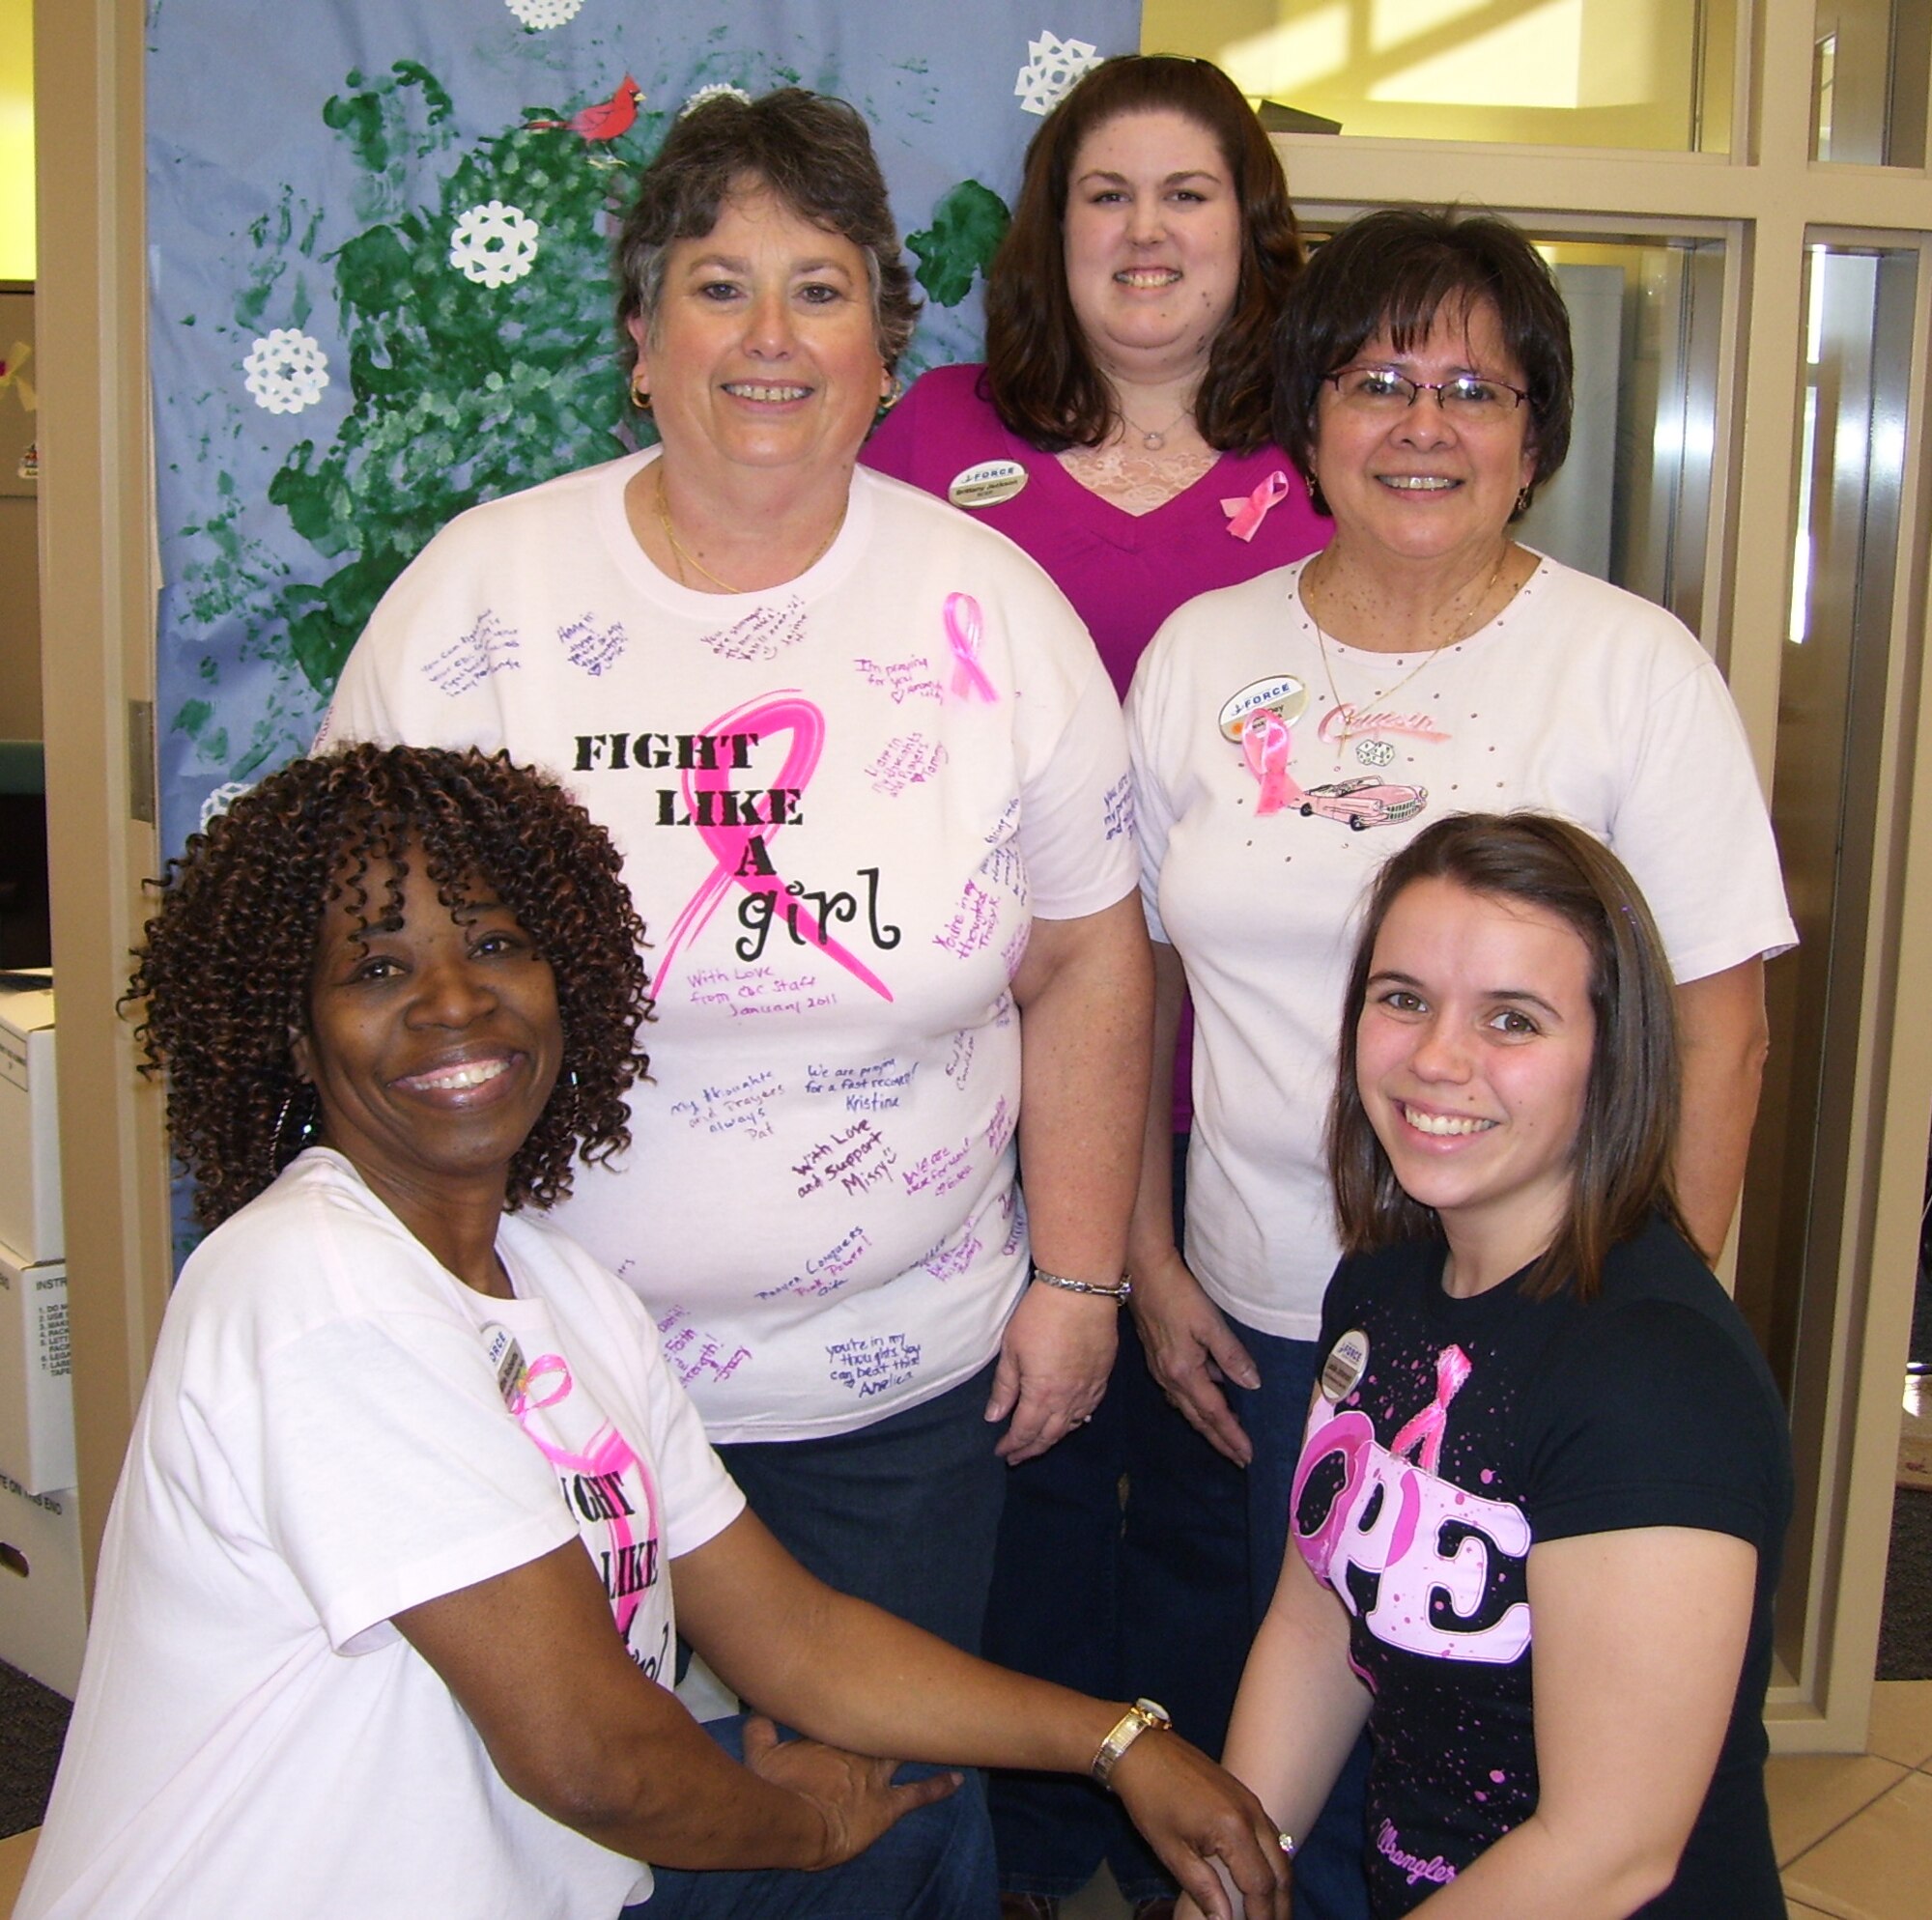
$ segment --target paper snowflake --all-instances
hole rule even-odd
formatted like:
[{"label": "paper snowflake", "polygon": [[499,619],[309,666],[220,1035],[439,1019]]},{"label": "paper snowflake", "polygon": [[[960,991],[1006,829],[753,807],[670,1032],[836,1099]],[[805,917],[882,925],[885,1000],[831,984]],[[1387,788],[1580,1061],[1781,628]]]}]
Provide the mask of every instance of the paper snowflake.
[{"label": "paper snowflake", "polygon": [[715,98],[727,97],[751,104],[753,98],[743,89],[729,83],[712,83],[699,88],[686,99],[677,117],[681,119],[702,104]]},{"label": "paper snowflake", "polygon": [[494,200],[467,211],[458,221],[452,235],[448,263],[472,282],[491,288],[509,286],[528,273],[537,255],[539,227],[517,207]]},{"label": "paper snowflake", "polygon": [[213,820],[227,811],[238,799],[250,790],[251,783],[243,781],[228,781],[214,788],[205,799],[200,809],[198,831],[205,834]]},{"label": "paper snowflake", "polygon": [[525,26],[534,31],[541,30],[566,23],[580,12],[584,0],[505,0],[506,5]]},{"label": "paper snowflake", "polygon": [[1051,32],[1043,29],[1040,37],[1029,42],[1030,61],[1019,71],[1013,90],[1024,112],[1045,116],[1083,74],[1101,62],[1094,44],[1076,40],[1063,41]]},{"label": "paper snowflake", "polygon": [[313,338],[294,329],[278,328],[256,340],[244,360],[245,387],[259,407],[275,413],[296,413],[317,403],[329,381],[327,356]]}]

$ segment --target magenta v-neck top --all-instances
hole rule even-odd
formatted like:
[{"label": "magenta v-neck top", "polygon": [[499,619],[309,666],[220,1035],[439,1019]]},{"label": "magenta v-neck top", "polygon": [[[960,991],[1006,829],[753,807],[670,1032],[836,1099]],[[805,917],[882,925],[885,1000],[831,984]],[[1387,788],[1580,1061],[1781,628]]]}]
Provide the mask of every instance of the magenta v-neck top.
[{"label": "magenta v-neck top", "polygon": [[[963,476],[1004,462],[1024,472],[1024,483],[1008,498],[963,508],[1012,539],[1047,571],[1087,625],[1120,693],[1123,696],[1140,655],[1168,615],[1187,600],[1304,557],[1324,544],[1331,524],[1312,512],[1305,491],[1283,451],[1271,444],[1251,455],[1223,454],[1198,481],[1153,512],[1131,515],[1078,483],[1056,457],[1010,434],[980,388],[983,367],[963,364],[927,371],[876,429],[860,455],[866,465],[943,498],[952,497]],[[1261,510],[1251,539],[1236,537],[1226,502],[1246,503],[1258,496],[1273,501]],[[968,496],[1010,485],[1011,475],[1000,471],[981,476]]]}]

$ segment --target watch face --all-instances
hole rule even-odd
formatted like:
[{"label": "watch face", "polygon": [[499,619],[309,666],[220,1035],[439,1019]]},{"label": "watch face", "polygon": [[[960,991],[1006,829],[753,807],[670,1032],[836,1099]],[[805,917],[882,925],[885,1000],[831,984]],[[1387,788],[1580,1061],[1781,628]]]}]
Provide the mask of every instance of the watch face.
[{"label": "watch face", "polygon": [[1172,1728],[1172,1717],[1166,1708],[1158,1703],[1147,1698],[1140,1698],[1135,1703],[1136,1708],[1152,1723],[1163,1728]]}]

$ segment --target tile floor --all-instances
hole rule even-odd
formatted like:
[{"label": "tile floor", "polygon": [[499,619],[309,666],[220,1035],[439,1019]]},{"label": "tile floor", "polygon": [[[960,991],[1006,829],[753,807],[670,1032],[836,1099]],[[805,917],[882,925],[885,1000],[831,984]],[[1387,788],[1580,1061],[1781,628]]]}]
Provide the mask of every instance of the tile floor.
[{"label": "tile floor", "polygon": [[[1875,1685],[1869,1750],[1865,1755],[1774,1759],[1768,1780],[1772,1819],[1792,1920],[1923,1920],[1932,1909],[1932,1680],[1882,1682]],[[30,1833],[0,1840],[0,1916],[9,1916],[36,1837]],[[1104,1877],[1067,1908],[1067,1920],[1109,1920],[1127,1911]]]}]

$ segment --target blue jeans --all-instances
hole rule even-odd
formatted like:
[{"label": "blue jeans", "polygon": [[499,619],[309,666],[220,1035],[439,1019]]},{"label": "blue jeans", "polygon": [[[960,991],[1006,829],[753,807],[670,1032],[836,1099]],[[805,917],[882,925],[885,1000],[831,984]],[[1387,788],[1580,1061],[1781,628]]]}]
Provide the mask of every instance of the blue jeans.
[{"label": "blue jeans", "polygon": [[[1120,1353],[1108,1391],[1092,1423],[1009,1474],[987,1622],[988,1658],[1104,1698],[1152,1697],[1168,1707],[1184,1736],[1212,1754],[1219,1751],[1249,1640],[1243,1475],[1189,1427],[1155,1387],[1130,1321],[1123,1316]],[[1085,1887],[1104,1858],[1130,1903],[1173,1892],[1172,1883],[1115,1798],[1086,1780],[1059,1775],[996,1773],[988,1786],[1004,1889],[1065,1898]]]},{"label": "blue jeans", "polygon": [[[1273,1592],[1289,1540],[1293,1481],[1315,1380],[1320,1344],[1267,1334],[1231,1319],[1232,1328],[1255,1361],[1262,1384],[1252,1391],[1230,1385],[1227,1396],[1254,1445],[1254,1457],[1247,1476],[1247,1523],[1251,1564],[1251,1629],[1259,1626]],[[1294,1864],[1294,1920],[1370,1920],[1369,1897],[1363,1859],[1366,1843],[1366,1788],[1371,1744],[1364,1733],[1345,1764],[1320,1818],[1298,1847]]]},{"label": "blue jeans", "polygon": [[980,1652],[993,1551],[1008,1475],[994,1451],[1004,1429],[982,1419],[994,1369],[991,1364],[979,1374],[930,1400],[851,1432],[799,1441],[729,1444],[717,1450],[761,1521],[809,1571],[839,1591],[870,1601],[970,1652]]},{"label": "blue jeans", "polygon": [[[824,1872],[655,1870],[655,1891],[647,1903],[624,1908],[619,1920],[991,1920],[997,1907],[990,1842],[982,1820],[972,1818],[972,1802],[964,1790],[949,1798],[911,1813],[854,1860]],[[742,1758],[742,1718],[708,1723],[705,1731],[735,1758]],[[907,1765],[895,1778],[908,1781],[938,1769]]]}]

